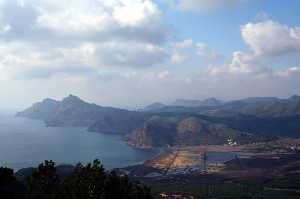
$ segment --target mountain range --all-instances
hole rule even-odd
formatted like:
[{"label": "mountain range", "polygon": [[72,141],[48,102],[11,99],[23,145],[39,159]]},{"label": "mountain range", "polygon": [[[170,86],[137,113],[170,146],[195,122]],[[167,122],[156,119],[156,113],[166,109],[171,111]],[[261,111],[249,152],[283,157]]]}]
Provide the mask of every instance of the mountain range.
[{"label": "mountain range", "polygon": [[219,100],[215,98],[206,98],[208,99],[200,100],[192,100],[182,99],[178,99],[170,105],[175,106],[192,107],[205,106],[218,106],[223,104],[223,101]]},{"label": "mountain range", "polygon": [[156,102],[147,106],[143,109],[140,110],[145,111],[151,111],[155,112],[158,110],[162,110],[174,107],[180,108],[179,107],[193,108],[196,107],[210,107],[219,106],[223,104],[224,102],[215,98],[206,98],[208,99],[200,100],[196,100],[182,99],[178,99],[169,105],[164,104],[159,102]]},{"label": "mountain range", "polygon": [[199,100],[177,100],[170,105],[151,106],[147,106],[143,111],[150,112],[161,112],[184,113],[194,113],[199,114],[219,116],[225,114],[225,112],[230,113],[240,113],[246,115],[250,115],[262,118],[267,118],[284,117],[291,116],[300,115],[300,96],[295,95],[287,99],[281,99],[273,97],[255,97],[232,101],[226,102],[221,101],[214,98],[209,98],[203,101]]},{"label": "mountain range", "polygon": [[205,100],[176,100],[172,105],[166,105],[159,103],[155,103],[139,111],[132,111],[110,107],[105,107],[90,103],[88,103],[73,95],[71,95],[61,100],[45,99],[18,113],[16,116],[42,120],[49,126],[79,126],[86,127],[90,131],[105,133],[112,133],[121,134],[126,137],[129,144],[136,147],[154,147],[209,144],[223,144],[228,143],[228,140],[233,140],[238,143],[244,143],[262,141],[268,139],[274,139],[278,137],[300,137],[300,96],[293,96],[287,99],[282,99],[270,97],[266,97],[248,98],[240,100],[225,102],[212,98]]}]

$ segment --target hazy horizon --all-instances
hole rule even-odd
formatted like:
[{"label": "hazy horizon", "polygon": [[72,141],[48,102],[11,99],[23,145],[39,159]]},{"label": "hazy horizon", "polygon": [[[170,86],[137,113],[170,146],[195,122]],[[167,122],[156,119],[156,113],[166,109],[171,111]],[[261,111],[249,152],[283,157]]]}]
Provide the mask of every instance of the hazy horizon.
[{"label": "hazy horizon", "polygon": [[20,107],[10,108],[11,107],[5,108],[0,108],[0,113],[2,112],[15,113],[23,110],[33,105],[34,103],[41,102],[46,99],[50,99],[58,101],[62,101],[63,99],[68,97],[71,95],[78,97],[82,100],[88,103],[99,105],[99,106],[110,107],[125,109],[130,110],[135,110],[142,109],[148,106],[149,105],[156,103],[161,103],[168,106],[168,105],[172,106],[172,104],[176,102],[178,100],[197,101],[206,100],[212,98],[219,100],[225,103],[237,100],[242,100],[250,98],[269,98],[287,99],[294,96],[300,96],[296,94],[289,96],[285,97],[267,96],[254,96],[241,98],[231,99],[227,99],[216,98],[212,96],[211,97],[203,98],[195,99],[197,98],[178,98],[171,101],[164,102],[162,101],[155,101],[145,104],[125,105],[121,106],[110,104],[99,104],[93,101],[88,100],[83,97],[74,95],[73,94],[69,94],[69,95],[64,96],[61,98],[56,98],[46,97],[39,99],[31,104],[25,105],[24,107]]},{"label": "hazy horizon", "polygon": [[101,105],[125,108],[141,107],[155,102],[170,103],[177,99],[202,99],[213,97],[226,101],[250,97],[270,96],[287,98],[295,94],[300,94],[300,26],[299,1],[293,0],[284,3],[270,0],[229,0],[226,4],[219,0],[167,0],[163,1],[153,0],[76,0],[71,2],[20,0],[1,0],[0,5],[0,109],[10,109],[19,110],[45,98],[61,99],[71,93],[87,101]]}]

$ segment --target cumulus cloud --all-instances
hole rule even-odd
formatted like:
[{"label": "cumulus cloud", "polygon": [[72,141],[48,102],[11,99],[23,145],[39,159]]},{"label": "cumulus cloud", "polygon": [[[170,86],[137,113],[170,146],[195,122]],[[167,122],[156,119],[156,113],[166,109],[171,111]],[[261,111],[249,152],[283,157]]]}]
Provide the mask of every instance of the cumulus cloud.
[{"label": "cumulus cloud", "polygon": [[163,80],[167,78],[170,74],[171,73],[167,70],[165,70],[163,71],[158,74],[158,78],[161,80]]},{"label": "cumulus cloud", "polygon": [[222,54],[216,52],[210,48],[207,44],[201,43],[197,43],[196,46],[197,50],[197,54],[201,56],[202,57],[203,57],[210,62],[212,62],[216,61],[221,60],[223,59],[223,55],[220,55]]},{"label": "cumulus cloud", "polygon": [[246,75],[260,77],[267,75],[267,76],[271,74],[272,73],[272,69],[269,65],[265,65],[266,63],[259,60],[254,56],[250,53],[240,52],[242,51],[235,51],[237,52],[233,52],[231,59],[229,63],[226,63],[220,66],[213,66],[208,68],[208,73],[211,75],[221,77],[219,76]]},{"label": "cumulus cloud", "polygon": [[184,63],[185,62],[194,59],[198,60],[198,62],[201,62],[205,64],[210,64],[218,62],[223,59],[223,56],[212,49],[206,44],[204,43],[196,42],[192,39],[190,38],[182,41],[176,42],[173,45],[174,52],[173,53],[171,57],[171,63],[176,64]]},{"label": "cumulus cloud", "polygon": [[61,1],[55,0],[51,1],[45,0],[36,1],[32,0],[5,0],[0,2],[0,42],[2,46],[2,52],[0,60],[2,77],[11,78],[19,78],[20,76],[35,77],[48,77],[52,74],[61,73],[71,73],[74,71],[88,71],[93,70],[97,71],[104,67],[129,67],[141,68],[153,66],[165,60],[168,56],[164,49],[169,33],[168,27],[162,23],[160,10],[156,4],[151,0],[107,0],[102,1],[88,0]]},{"label": "cumulus cloud", "polygon": [[300,52],[300,27],[290,27],[271,20],[255,23],[249,23],[241,27],[241,34],[243,39],[253,53],[258,56],[283,56],[290,53]]},{"label": "cumulus cloud", "polygon": [[298,74],[299,76],[300,72],[300,67],[287,67],[289,68],[282,69],[275,71],[275,75],[277,76],[284,77],[288,77],[292,75]]},{"label": "cumulus cloud", "polygon": [[194,43],[193,39],[189,38],[190,39],[186,39],[182,41],[176,42],[174,46],[176,47],[174,48],[181,49],[190,48],[194,47],[195,44]]},{"label": "cumulus cloud", "polygon": [[148,0],[137,3],[121,4],[120,4],[113,9],[113,15],[116,21],[122,26],[137,26],[142,23],[147,24],[151,21],[153,20],[157,20],[157,17],[158,19],[160,13],[158,7],[152,2]]},{"label": "cumulus cloud", "polygon": [[188,56],[182,53],[176,52],[174,52],[171,57],[171,63],[175,64],[179,64],[185,62],[188,58]]},{"label": "cumulus cloud", "polygon": [[166,51],[162,47],[148,43],[137,43],[129,42],[131,43],[122,42],[124,43],[110,42],[102,43],[102,45],[95,48],[95,55],[97,58],[97,63],[106,66],[125,66],[139,68],[154,66],[156,64],[162,63],[168,55]]},{"label": "cumulus cloud", "polygon": [[[148,40],[156,40],[151,37],[161,36],[167,36],[162,33],[157,33],[160,31],[165,31],[163,27],[160,26],[160,16],[161,18],[160,10],[154,2],[150,0],[112,0],[110,1],[106,0],[102,1],[88,0],[87,1],[77,0],[70,2],[62,2],[57,0],[49,1],[42,0],[35,3],[36,7],[39,11],[39,15],[37,18],[38,25],[56,33],[71,35],[80,35],[84,33],[89,37],[104,37],[112,36],[121,38],[126,37],[131,33],[136,33],[147,34],[141,39],[147,39],[146,36],[149,36]],[[134,39],[134,35],[139,40],[139,34],[133,35],[131,39]],[[156,38],[158,42],[163,40],[165,38]]]},{"label": "cumulus cloud", "polygon": [[270,20],[254,23],[248,23],[241,27],[241,35],[245,43],[248,47],[248,51],[237,51],[233,53],[230,63],[225,64],[222,66],[212,67],[208,70],[210,74],[214,75],[237,74],[249,74],[257,77],[274,76],[288,76],[298,72],[298,67],[291,67],[283,66],[285,69],[277,69],[273,66],[274,64],[273,60],[281,59],[292,54],[300,54],[300,27],[289,27]]}]

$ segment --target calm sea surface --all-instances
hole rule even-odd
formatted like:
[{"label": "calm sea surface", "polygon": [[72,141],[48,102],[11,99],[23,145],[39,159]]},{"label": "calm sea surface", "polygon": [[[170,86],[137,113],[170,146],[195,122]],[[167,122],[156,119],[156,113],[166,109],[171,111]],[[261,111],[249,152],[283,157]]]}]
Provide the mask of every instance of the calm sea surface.
[{"label": "calm sea surface", "polygon": [[143,161],[156,155],[158,151],[150,150],[142,150],[134,149],[126,145],[121,136],[87,132],[85,128],[60,128],[46,127],[44,123],[40,121],[22,118],[17,118],[11,113],[0,113],[0,166],[4,166],[16,169],[27,167],[36,166],[44,160],[53,160],[58,164],[75,164],[79,162],[85,163],[90,162],[96,158],[100,160],[106,168],[122,167],[142,162]]}]

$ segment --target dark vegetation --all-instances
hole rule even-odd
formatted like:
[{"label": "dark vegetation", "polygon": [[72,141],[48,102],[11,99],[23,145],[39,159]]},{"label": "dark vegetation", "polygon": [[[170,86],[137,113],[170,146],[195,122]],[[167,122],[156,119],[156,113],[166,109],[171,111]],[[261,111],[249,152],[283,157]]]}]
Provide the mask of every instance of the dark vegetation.
[{"label": "dark vegetation", "polygon": [[247,133],[247,131],[239,130],[232,128],[224,122],[220,121],[221,122],[210,121],[210,118],[197,115],[193,115],[189,114],[185,115],[169,115],[168,116],[162,115],[157,115],[152,117],[145,122],[143,127],[136,130],[128,136],[128,141],[130,145],[137,147],[153,147],[176,146],[192,146],[206,144],[211,144],[215,145],[227,143],[229,139],[236,141],[239,144],[245,144],[254,142],[267,141],[268,139],[266,136]]},{"label": "dark vegetation", "polygon": [[[275,178],[267,180],[258,178],[259,179],[236,180],[228,179],[216,174],[209,174],[211,175],[179,176],[174,176],[168,179],[157,179],[147,180],[146,184],[151,187],[153,194],[158,198],[159,193],[164,193],[183,194],[194,197],[196,199],[297,199],[300,197],[299,186],[299,176],[296,177],[288,176],[280,178]],[[295,183],[295,187],[291,187],[292,183]],[[283,188],[288,187],[290,188]]]},{"label": "dark vegetation", "polygon": [[[131,177],[130,179],[124,175],[119,175],[115,172],[105,170],[99,161],[95,160],[93,163],[85,165],[78,164],[68,174],[57,171],[54,161],[46,161],[25,175],[27,177],[20,179],[10,168],[0,168],[0,198],[3,199],[149,199],[160,198],[160,193],[168,193],[168,194],[192,196],[196,199],[298,199],[300,196],[300,174],[279,175],[275,177],[268,174],[258,176],[254,178],[242,178],[229,175],[225,176],[221,174],[194,174],[167,176],[163,178],[139,178]],[[268,168],[268,165],[262,164],[261,166]],[[288,170],[294,170],[290,166]],[[296,170],[299,170],[298,165]]]},{"label": "dark vegetation", "polygon": [[38,166],[39,167],[32,172],[32,174],[20,181],[16,178],[12,169],[6,168],[0,168],[0,198],[3,199],[152,199],[151,193],[149,188],[139,185],[130,182],[127,176],[119,176],[114,172],[109,172],[105,170],[98,160],[96,160],[91,164],[84,165],[79,164],[75,167],[72,173],[66,176],[59,176],[56,169],[55,163],[52,161],[46,161]]}]

